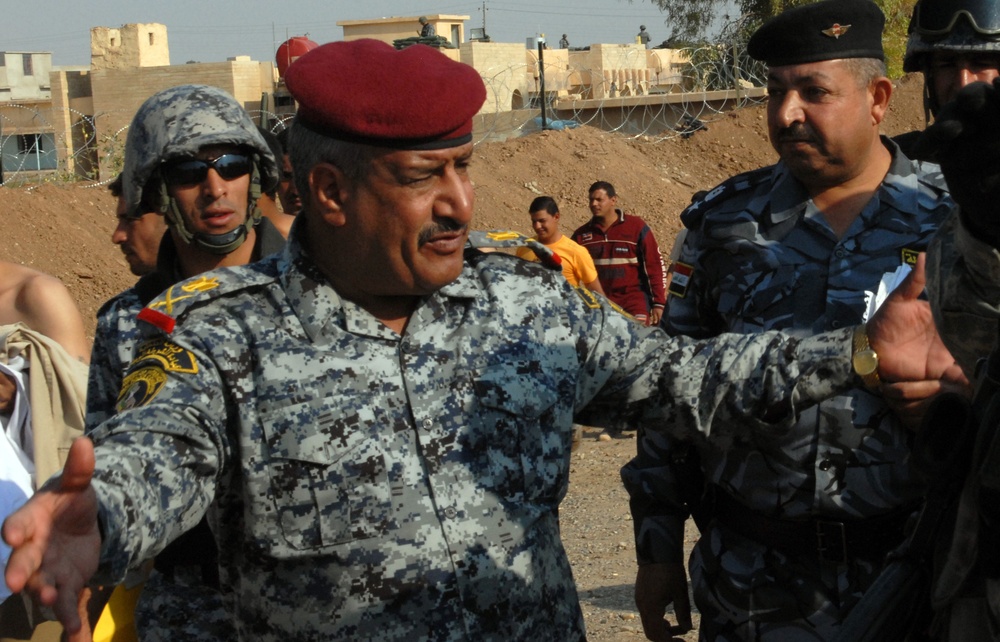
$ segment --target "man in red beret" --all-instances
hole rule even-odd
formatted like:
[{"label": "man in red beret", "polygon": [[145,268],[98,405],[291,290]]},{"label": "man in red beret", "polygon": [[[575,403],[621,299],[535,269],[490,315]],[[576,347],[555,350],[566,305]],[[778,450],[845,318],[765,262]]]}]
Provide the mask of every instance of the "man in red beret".
[{"label": "man in red beret", "polygon": [[[5,578],[13,590],[29,588],[57,610],[70,631],[76,631],[75,596],[89,577],[116,579],[208,514],[219,546],[221,577],[239,638],[254,640],[527,641],[585,639],[583,620],[568,560],[559,538],[558,506],[567,489],[574,422],[615,427],[648,419],[687,434],[726,440],[736,417],[758,416],[777,428],[790,422],[797,408],[851,385],[851,329],[804,340],[775,334],[700,342],[669,339],[658,329],[640,327],[586,288],[573,289],[558,271],[502,253],[467,248],[474,198],[469,169],[473,154],[472,123],[487,94],[477,71],[421,44],[398,51],[377,41],[361,40],[321,45],[292,64],[285,79],[300,108],[289,135],[294,175],[304,202],[284,252],[249,266],[210,272],[211,289],[181,282],[140,313],[145,341],[126,378],[117,415],[72,447],[65,472],[4,524],[3,538],[15,548]],[[918,282],[890,305],[905,316],[869,324],[883,376],[904,379],[945,368]],[[919,350],[898,350],[900,337]]]}]

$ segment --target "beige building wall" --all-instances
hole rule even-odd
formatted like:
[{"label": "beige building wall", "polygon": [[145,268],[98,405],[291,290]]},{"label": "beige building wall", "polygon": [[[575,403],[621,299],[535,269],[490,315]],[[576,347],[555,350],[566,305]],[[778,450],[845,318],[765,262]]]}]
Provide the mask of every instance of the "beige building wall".
[{"label": "beige building wall", "polygon": [[91,66],[95,69],[122,69],[136,67],[157,67],[170,65],[169,50],[166,25],[157,23],[137,23],[125,25],[119,28],[105,27],[92,27],[91,32]]},{"label": "beige building wall", "polygon": [[185,65],[94,70],[91,74],[94,116],[98,139],[117,136],[127,127],[139,106],[152,95],[164,89],[183,84],[202,84],[217,87],[233,95],[257,122],[263,93],[273,93],[275,72],[273,63],[254,61],[245,55],[229,61],[214,63],[194,63]]},{"label": "beige building wall", "polygon": [[102,142],[96,136],[89,115],[94,114],[89,74],[89,69],[81,68],[59,68],[51,73],[53,129],[59,133],[57,149],[60,165],[68,172],[87,178],[96,178],[97,150]]},{"label": "beige building wall", "polygon": [[487,92],[486,102],[480,110],[479,114],[508,111],[512,109],[512,102],[515,95],[525,95],[534,89],[533,82],[529,82],[530,71],[526,63],[526,49],[523,44],[515,43],[477,42],[464,42],[460,49],[460,61],[474,67],[483,78]]},{"label": "beige building wall", "polygon": [[[50,75],[51,67],[51,52],[21,52],[9,51],[0,53],[0,102],[21,101],[46,101],[51,99]],[[24,72],[31,71],[30,75]],[[24,63],[27,57],[28,63]]]},{"label": "beige building wall", "polygon": [[[344,35],[343,40],[350,41],[365,38],[372,38],[391,44],[395,40],[419,36],[422,26],[419,22],[419,16],[387,17],[369,20],[356,20],[338,21],[336,25],[343,28]],[[438,36],[442,36],[451,42],[456,48],[465,42],[464,24],[471,16],[465,15],[425,14],[428,22],[434,25]]]}]

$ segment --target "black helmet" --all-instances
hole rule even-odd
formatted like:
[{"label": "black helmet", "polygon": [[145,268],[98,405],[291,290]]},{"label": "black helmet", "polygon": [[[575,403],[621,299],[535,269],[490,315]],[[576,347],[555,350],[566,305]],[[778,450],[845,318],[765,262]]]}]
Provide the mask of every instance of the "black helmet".
[{"label": "black helmet", "polygon": [[908,72],[924,70],[926,55],[937,51],[968,52],[987,52],[1000,53],[1000,0],[917,0],[909,26],[909,35],[904,61],[904,70]]}]

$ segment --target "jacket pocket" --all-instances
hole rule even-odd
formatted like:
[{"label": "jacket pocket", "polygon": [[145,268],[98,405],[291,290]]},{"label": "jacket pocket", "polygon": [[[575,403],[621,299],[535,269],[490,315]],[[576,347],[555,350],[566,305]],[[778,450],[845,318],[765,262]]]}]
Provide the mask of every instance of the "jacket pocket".
[{"label": "jacket pocket", "polygon": [[284,538],[293,549],[313,549],[379,536],[391,526],[392,518],[389,486],[384,453],[377,431],[376,407],[359,402],[355,413],[345,416],[318,409],[315,403],[305,403],[283,408],[262,418],[271,494]]}]

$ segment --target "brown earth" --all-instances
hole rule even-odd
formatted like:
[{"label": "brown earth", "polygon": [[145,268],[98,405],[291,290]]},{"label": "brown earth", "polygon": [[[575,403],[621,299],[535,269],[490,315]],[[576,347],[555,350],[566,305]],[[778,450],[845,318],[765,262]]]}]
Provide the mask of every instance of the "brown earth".
[{"label": "brown earth", "polygon": [[[561,131],[546,131],[500,143],[479,144],[471,171],[476,187],[476,228],[502,228],[531,233],[526,208],[535,195],[549,194],[560,204],[564,231],[571,231],[589,218],[586,189],[595,180],[607,180],[617,187],[620,206],[648,220],[664,253],[668,252],[680,227],[678,216],[696,191],[711,188],[731,175],[775,162],[776,156],[768,143],[764,107],[756,106],[719,116],[689,139],[674,138],[666,140],[629,139],[588,127]],[[631,596],[635,569],[628,503],[617,470],[633,455],[634,440],[597,441],[598,431],[587,429],[580,449],[574,454],[569,493],[561,510],[564,542],[572,561],[591,640],[619,641],[644,639]],[[105,300],[134,282],[121,255],[109,241],[114,226],[113,201],[104,188],[48,183],[31,188],[0,188],[0,210],[4,231],[0,236],[0,257],[61,277],[77,300],[92,334],[96,310]],[[883,129],[888,136],[924,127],[920,77],[908,76],[899,81]],[[693,632],[682,639],[697,640]]]}]

